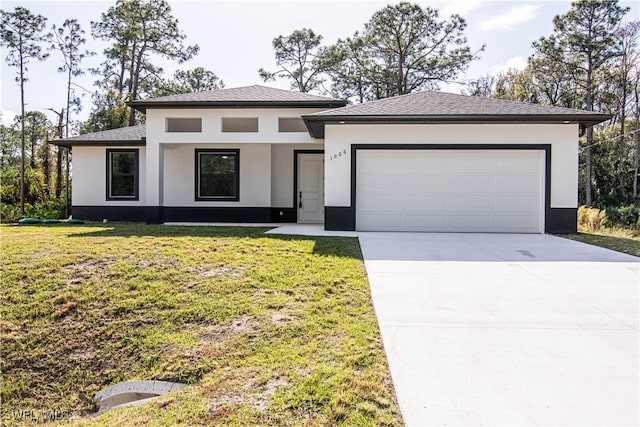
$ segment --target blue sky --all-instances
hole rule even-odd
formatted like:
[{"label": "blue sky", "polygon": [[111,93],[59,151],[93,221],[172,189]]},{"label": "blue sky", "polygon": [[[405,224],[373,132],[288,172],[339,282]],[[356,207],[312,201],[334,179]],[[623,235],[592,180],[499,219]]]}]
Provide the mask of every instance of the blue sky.
[{"label": "blue sky", "polygon": [[[213,71],[224,80],[226,87],[232,87],[263,83],[258,74],[258,68],[271,69],[275,67],[271,42],[274,37],[302,28],[310,28],[324,37],[323,44],[329,44],[351,35],[357,30],[361,30],[373,13],[386,5],[390,1],[314,0],[284,1],[255,0],[251,1],[168,0],[190,45],[196,43],[201,47],[197,58],[181,65],[159,59],[168,77],[178,68],[189,69],[200,66]],[[469,23],[466,32],[470,46],[474,49],[487,45],[479,60],[474,62],[460,80],[472,79],[488,73],[495,74],[508,68],[523,68],[531,51],[531,43],[541,37],[551,34],[553,16],[567,12],[570,7],[569,0],[505,1],[463,0],[433,0],[415,2],[438,9],[442,18],[458,12]],[[102,13],[115,3],[95,0],[71,1],[12,1],[0,0],[0,7],[7,12],[19,5],[48,18],[48,25],[61,25],[66,18],[77,18],[86,32],[88,49],[101,53],[106,46],[105,42],[95,42],[90,35],[90,21],[99,20]],[[63,74],[56,71],[62,60],[57,52],[51,52],[51,56],[44,62],[34,62],[30,64],[26,91],[27,109],[44,111],[48,108],[60,109],[65,104],[65,80]],[[19,88],[14,80],[17,71],[4,63],[6,53],[3,48],[0,76],[1,98],[0,108],[3,112],[3,123],[14,112],[20,112]],[[91,108],[90,94],[95,77],[87,74],[76,81],[89,91],[83,98],[83,110],[75,119],[85,119]],[[620,5],[632,7],[626,20],[639,19],[640,7],[636,1],[621,1]],[[85,68],[96,66],[102,61],[101,54],[82,62]],[[461,85],[449,84],[441,87],[445,91],[459,93]],[[288,89],[288,82],[276,81],[267,85]]]}]

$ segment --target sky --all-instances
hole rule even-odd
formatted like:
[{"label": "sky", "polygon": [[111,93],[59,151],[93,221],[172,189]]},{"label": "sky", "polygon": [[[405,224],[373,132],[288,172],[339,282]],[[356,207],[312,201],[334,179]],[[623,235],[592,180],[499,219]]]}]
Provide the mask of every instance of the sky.
[{"label": "sky", "polygon": [[[282,80],[266,83],[259,77],[258,69],[276,70],[272,42],[276,36],[289,34],[296,29],[309,28],[323,36],[323,45],[331,44],[342,38],[351,37],[356,30],[361,31],[374,12],[395,1],[333,0],[226,0],[169,0],[173,14],[179,20],[179,27],[187,36],[186,44],[199,44],[200,52],[194,59],[182,64],[160,59],[156,62],[164,68],[166,77],[171,77],[176,69],[191,69],[199,66],[214,72],[224,81],[226,88],[262,84],[289,90],[289,82]],[[488,74],[496,74],[509,68],[522,69],[532,52],[532,42],[553,32],[553,16],[566,13],[570,7],[570,0],[413,0],[414,3],[438,9],[441,19],[455,13],[464,17],[468,25],[465,33],[472,51],[485,45],[486,49],[459,80],[466,81]],[[86,33],[86,48],[99,54],[82,62],[83,68],[97,67],[103,60],[101,53],[108,46],[107,42],[92,40],[89,22],[98,20],[116,1],[87,0],[43,1],[30,0],[14,1],[0,0],[0,9],[11,12],[16,6],[25,7],[35,14],[40,14],[48,18],[48,28],[55,23],[58,27],[68,18],[76,18]],[[29,66],[26,94],[27,110],[43,111],[55,122],[56,116],[49,108],[58,110],[66,104],[65,75],[56,71],[63,62],[59,52],[52,51],[49,58],[42,62],[32,61]],[[3,60],[0,72],[2,122],[8,124],[13,114],[20,112],[20,91],[15,79],[17,69],[8,67],[5,60],[8,51],[2,47],[1,54]],[[91,95],[96,77],[88,73],[74,80],[85,89],[82,99],[83,110],[72,119],[85,120],[91,109]],[[632,7],[625,20],[640,20],[640,4],[636,1],[620,1],[620,5]],[[464,87],[459,84],[440,85],[443,91],[458,93]]]}]

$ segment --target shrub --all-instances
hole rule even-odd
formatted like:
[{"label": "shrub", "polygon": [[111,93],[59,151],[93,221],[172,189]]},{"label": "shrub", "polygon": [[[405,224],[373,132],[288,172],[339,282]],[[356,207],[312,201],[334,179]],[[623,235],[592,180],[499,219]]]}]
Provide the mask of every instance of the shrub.
[{"label": "shrub", "polygon": [[60,219],[64,217],[64,200],[53,199],[45,202],[41,202],[36,204],[32,206],[28,205],[25,206],[25,215],[28,217],[33,217],[45,219]]},{"label": "shrub", "polygon": [[60,219],[64,217],[64,200],[58,200],[54,199],[46,202],[41,202],[34,205],[25,202],[25,215],[20,215],[20,208],[18,204],[8,204],[2,203],[0,207],[0,222],[5,223],[14,223],[24,217],[30,217],[44,219]]},{"label": "shrub", "polygon": [[578,226],[579,228],[591,231],[598,231],[602,229],[607,223],[608,219],[606,210],[602,210],[595,208],[589,208],[585,206],[580,206],[578,210]]},{"label": "shrub", "polygon": [[20,211],[20,207],[16,205],[1,203],[0,206],[0,223],[14,223],[21,219]]},{"label": "shrub", "polygon": [[606,210],[610,225],[618,226],[624,228],[636,228],[640,226],[640,209],[632,205],[622,205],[624,206],[612,207],[608,207]]}]

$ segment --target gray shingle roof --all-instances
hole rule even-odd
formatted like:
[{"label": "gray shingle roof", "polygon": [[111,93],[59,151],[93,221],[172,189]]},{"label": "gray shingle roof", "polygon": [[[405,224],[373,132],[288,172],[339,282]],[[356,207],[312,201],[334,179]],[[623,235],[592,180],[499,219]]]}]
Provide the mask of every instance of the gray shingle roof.
[{"label": "gray shingle roof", "polygon": [[72,137],[49,141],[54,144],[67,147],[85,145],[144,145],[144,140],[146,133],[144,124],[140,125],[132,126],[104,131],[89,133]]},{"label": "gray shingle roof", "polygon": [[588,126],[610,119],[609,115],[580,110],[520,102],[439,92],[419,92],[374,101],[315,113],[303,116],[311,133],[315,137],[323,138],[324,124],[330,122],[389,123],[512,123],[532,122],[547,123],[562,122],[579,123],[583,126]]},{"label": "gray shingle roof", "polygon": [[420,92],[393,97],[321,112],[313,114],[318,116],[351,115],[486,115],[496,115],[500,114],[511,115],[521,114],[530,115],[550,114],[552,115],[565,114],[588,115],[593,113],[587,111],[520,102],[441,92]]},{"label": "gray shingle roof", "polygon": [[207,107],[243,107],[266,106],[273,107],[304,106],[333,108],[346,105],[345,101],[332,98],[293,91],[278,89],[260,85],[253,85],[244,87],[221,89],[184,94],[167,96],[134,101],[128,104],[142,111],[149,107],[196,107],[200,106]]}]

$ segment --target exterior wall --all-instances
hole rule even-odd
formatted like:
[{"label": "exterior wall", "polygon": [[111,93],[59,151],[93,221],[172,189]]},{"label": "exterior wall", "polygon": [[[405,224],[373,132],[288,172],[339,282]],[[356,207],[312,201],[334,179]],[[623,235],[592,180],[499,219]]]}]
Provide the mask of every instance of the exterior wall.
[{"label": "exterior wall", "polygon": [[[286,169],[280,172],[280,164],[276,165],[277,171],[272,174],[272,147],[280,144],[317,145],[318,141],[314,139],[306,132],[278,132],[278,118],[295,117],[322,110],[317,108],[307,109],[148,109],[146,120],[147,161],[146,178],[146,205],[150,207],[170,206],[201,207],[267,207],[285,200],[284,195],[288,190],[291,195],[293,183],[287,183],[284,177]],[[194,148],[240,148],[240,202],[195,202],[194,195],[195,160],[193,152]],[[202,132],[194,133],[169,133],[165,131],[165,119],[176,117],[202,117]],[[225,133],[221,131],[223,117],[258,117],[258,132],[238,133]],[[275,154],[276,161],[287,152],[278,149]],[[280,190],[279,186],[284,183],[288,187]],[[270,180],[276,179],[275,189]]]},{"label": "exterior wall", "polygon": [[[325,145],[316,143],[317,144],[275,144],[271,146],[271,162],[272,166],[271,171],[271,206],[276,207],[295,208],[293,196],[294,186],[294,150],[323,150]],[[313,140],[317,142],[320,140]]]},{"label": "exterior wall", "polygon": [[525,124],[411,125],[394,124],[366,125],[348,125],[326,125],[325,133],[325,206],[340,207],[349,207],[351,203],[351,144],[547,144],[551,145],[551,208],[577,208],[578,168],[578,124]]},{"label": "exterior wall", "polygon": [[[194,109],[148,109],[146,114],[147,138],[147,145],[151,142],[156,143],[266,143],[270,144],[287,143],[317,143],[307,132],[278,132],[278,118],[291,118],[323,110],[318,108],[304,109],[244,109],[240,108],[234,109]],[[221,131],[223,117],[258,117],[258,132],[237,133],[229,132],[225,133]],[[196,133],[169,133],[165,131],[165,118],[202,118],[202,132]]]},{"label": "exterior wall", "polygon": [[[73,206],[145,206],[145,178],[146,176],[145,147],[109,147],[111,146],[91,147],[77,146],[73,148],[73,175],[72,198]],[[107,201],[106,194],[106,150],[111,148],[116,149],[139,149],[139,201],[133,201],[119,200],[113,201]]]},{"label": "exterior wall", "polygon": [[[271,145],[266,144],[199,144],[163,144],[164,170],[163,180],[164,186],[162,206],[199,207],[267,207],[271,206]],[[239,201],[195,201],[195,149],[205,149],[207,148],[226,149],[239,148],[240,152],[239,157],[240,175]]]}]

